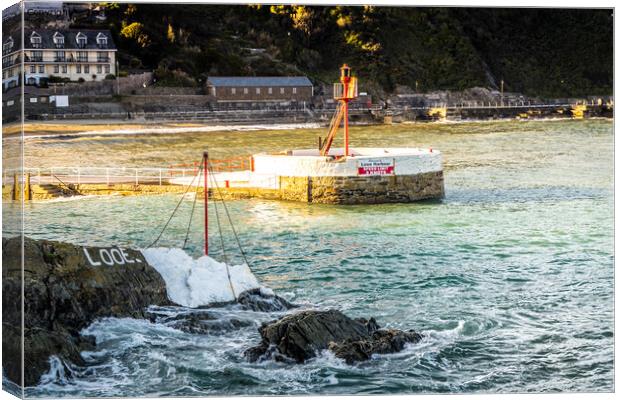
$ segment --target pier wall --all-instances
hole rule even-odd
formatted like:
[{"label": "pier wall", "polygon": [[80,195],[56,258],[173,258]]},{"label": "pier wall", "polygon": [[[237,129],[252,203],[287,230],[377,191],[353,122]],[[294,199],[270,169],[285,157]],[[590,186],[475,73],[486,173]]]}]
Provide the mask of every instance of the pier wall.
[{"label": "pier wall", "polygon": [[444,197],[444,180],[442,170],[411,175],[371,176],[333,176],[311,177],[294,177],[280,176],[280,199],[313,203],[334,204],[368,204],[391,203],[404,203],[428,199],[436,199]]}]

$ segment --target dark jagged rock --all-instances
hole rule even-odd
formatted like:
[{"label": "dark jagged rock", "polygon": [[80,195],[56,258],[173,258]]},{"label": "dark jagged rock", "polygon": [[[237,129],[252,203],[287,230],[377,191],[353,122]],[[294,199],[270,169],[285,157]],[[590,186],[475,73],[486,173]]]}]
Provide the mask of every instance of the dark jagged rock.
[{"label": "dark jagged rock", "polygon": [[265,312],[272,312],[285,311],[297,307],[296,305],[292,304],[283,298],[274,294],[267,293],[263,290],[257,288],[242,292],[237,299],[237,303],[247,310]]},{"label": "dark jagged rock", "polygon": [[193,311],[184,311],[174,315],[160,315],[156,313],[149,313],[148,316],[151,322],[159,323],[184,332],[195,334],[207,334],[233,330],[253,325],[253,321],[244,321],[234,318],[219,318],[211,312],[199,310]]},{"label": "dark jagged rock", "polygon": [[388,330],[377,330],[368,338],[357,340],[347,340],[341,343],[330,343],[328,348],[338,357],[343,359],[349,364],[370,359],[373,354],[387,354],[402,351],[407,343],[415,343],[421,340],[423,336],[412,330],[407,332],[390,329]]},{"label": "dark jagged rock", "polygon": [[[153,322],[160,323],[185,332],[199,334],[207,334],[233,330],[253,325],[254,321],[241,320],[218,315],[209,309],[221,307],[238,307],[244,310],[267,312],[277,312],[289,310],[297,306],[278,296],[258,288],[242,292],[235,301],[209,304],[192,310],[186,308],[158,310],[154,308],[148,314],[148,318]],[[172,316],[169,311],[173,311]]]},{"label": "dark jagged rock", "polygon": [[[92,338],[80,336],[79,332],[97,318],[108,317],[123,317],[146,318],[145,309],[151,304],[172,305],[167,297],[165,283],[157,271],[148,264],[140,252],[134,250],[108,249],[101,255],[100,248],[91,247],[85,248],[65,243],[25,238],[24,243],[24,360],[25,364],[23,381],[25,385],[34,385],[49,368],[49,356],[56,355],[77,365],[83,365],[84,361],[80,355],[81,351],[93,348],[94,343]],[[21,357],[20,334],[22,304],[21,297],[21,241],[19,237],[8,239],[3,238],[3,361],[3,366],[6,377],[16,383],[21,383]]]},{"label": "dark jagged rock", "polygon": [[235,318],[227,319],[214,319],[210,320],[206,319],[201,319],[198,317],[190,316],[187,318],[178,320],[172,323],[167,325],[175,329],[181,330],[181,331],[194,334],[206,334],[234,330],[252,325],[252,321],[243,321]]},{"label": "dark jagged rock", "polygon": [[246,350],[245,355],[250,361],[256,361],[261,359],[272,358],[278,361],[292,361],[301,363],[315,356],[319,352],[325,349],[331,349],[335,355],[349,362],[365,360],[375,353],[388,353],[402,350],[405,344],[419,341],[421,336],[413,331],[405,332],[394,330],[381,330],[373,317],[369,320],[363,319],[351,319],[336,309],[327,311],[304,311],[283,317],[279,320],[264,324],[259,330],[262,340],[259,345]]}]

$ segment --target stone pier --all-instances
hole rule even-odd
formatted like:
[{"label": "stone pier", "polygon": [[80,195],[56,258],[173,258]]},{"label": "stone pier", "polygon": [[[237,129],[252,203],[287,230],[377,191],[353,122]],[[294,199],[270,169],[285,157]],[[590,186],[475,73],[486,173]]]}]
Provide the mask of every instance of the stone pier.
[{"label": "stone pier", "polygon": [[335,149],[327,156],[320,156],[317,150],[294,150],[279,154],[263,154],[254,156],[254,169],[248,177],[247,185],[277,191],[281,199],[314,203],[339,204],[360,204],[403,203],[421,200],[442,198],[444,194],[444,185],[441,153],[430,149],[408,148],[354,148],[348,157],[342,157],[343,149]]}]

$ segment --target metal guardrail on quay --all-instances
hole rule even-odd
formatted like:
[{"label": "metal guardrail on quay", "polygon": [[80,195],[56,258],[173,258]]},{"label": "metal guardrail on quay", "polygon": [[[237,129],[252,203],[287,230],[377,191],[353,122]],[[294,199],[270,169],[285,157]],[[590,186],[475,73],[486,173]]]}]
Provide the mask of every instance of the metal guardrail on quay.
[{"label": "metal guardrail on quay", "polygon": [[[25,168],[23,172],[23,176],[30,174],[31,184],[58,184],[59,180],[71,184],[133,184],[137,185],[142,184],[156,184],[161,185],[167,183],[169,179],[176,177],[193,176],[197,170],[193,168],[147,168],[103,167],[50,167],[46,168]],[[14,170],[7,169],[3,171],[3,183],[12,182],[11,177],[15,174],[20,174],[20,170]]]},{"label": "metal guardrail on quay", "polygon": [[[78,166],[74,167],[64,166],[33,168],[24,168],[23,176],[30,175],[31,184],[57,184],[61,181],[70,184],[131,184],[138,185],[143,184],[160,185],[167,184],[170,179],[182,177],[192,177],[200,171],[200,162],[173,165],[159,168],[137,167],[133,168],[123,167],[88,167]],[[218,173],[223,172],[246,171],[252,168],[251,156],[241,156],[224,159],[213,159],[209,162],[214,172]],[[21,175],[21,169],[3,169],[3,185],[12,182],[14,174]]]}]

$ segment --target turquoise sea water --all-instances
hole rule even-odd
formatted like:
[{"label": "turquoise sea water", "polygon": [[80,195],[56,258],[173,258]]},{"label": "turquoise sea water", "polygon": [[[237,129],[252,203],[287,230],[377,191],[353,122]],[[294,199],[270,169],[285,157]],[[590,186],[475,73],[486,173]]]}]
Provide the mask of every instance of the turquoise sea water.
[{"label": "turquoise sea water", "polygon": [[[456,124],[380,128],[378,137],[360,129],[360,145],[430,145],[444,152],[446,197],[441,201],[394,205],[334,206],[255,200],[227,202],[255,274],[264,284],[291,301],[320,308],[338,308],[353,317],[375,316],[381,326],[417,330],[425,334],[425,339],[397,354],[387,355],[350,367],[327,353],[303,365],[287,365],[274,362],[251,364],[242,359],[242,350],[260,341],[256,326],[279,315],[225,310],[219,312],[254,321],[255,326],[213,335],[192,335],[145,321],[109,319],[97,322],[86,330],[98,338],[98,352],[86,354],[91,366],[63,374],[54,368],[41,385],[27,390],[29,396],[175,396],[250,394],[366,394],[395,393],[613,391],[613,274],[613,124],[609,120]],[[169,195],[146,197],[95,197],[80,200],[30,203],[27,207],[26,235],[92,245],[146,246],[157,234],[180,196]],[[172,248],[181,246],[192,201],[187,201],[161,244]],[[195,219],[188,251],[199,257],[202,244],[201,220]],[[265,142],[260,132],[246,133],[250,148],[277,148],[278,141]],[[240,261],[229,230],[225,230],[229,255]],[[306,132],[288,132],[282,142],[296,144]],[[130,146],[142,138],[118,137],[116,147]],[[212,237],[213,258],[222,258],[216,236]],[[113,138],[90,139],[94,148]],[[71,148],[71,140],[58,140],[57,146]],[[210,142],[204,134],[186,140]],[[79,139],[79,145],[88,147],[87,140]],[[156,140],[151,151],[160,153]],[[177,144],[171,148],[190,151]]]}]

